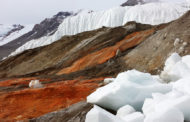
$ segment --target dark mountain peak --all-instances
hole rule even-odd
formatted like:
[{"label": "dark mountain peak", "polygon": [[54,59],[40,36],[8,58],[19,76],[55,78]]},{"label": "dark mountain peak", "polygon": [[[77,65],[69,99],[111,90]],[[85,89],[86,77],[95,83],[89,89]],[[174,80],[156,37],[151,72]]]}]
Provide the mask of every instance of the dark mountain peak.
[{"label": "dark mountain peak", "polygon": [[38,32],[39,35],[35,38],[39,38],[52,32],[52,31],[55,32],[55,31],[65,18],[72,15],[74,13],[68,12],[59,12],[51,18],[47,18],[40,23],[41,24],[36,24],[33,29],[34,32]]},{"label": "dark mountain peak", "polygon": [[144,4],[145,2],[142,0],[127,0],[126,2],[121,5],[121,6],[125,7],[123,6],[132,6],[140,4]]},{"label": "dark mountain peak", "polygon": [[60,17],[69,16],[73,14],[72,12],[59,12],[55,15],[53,16],[56,17]]}]

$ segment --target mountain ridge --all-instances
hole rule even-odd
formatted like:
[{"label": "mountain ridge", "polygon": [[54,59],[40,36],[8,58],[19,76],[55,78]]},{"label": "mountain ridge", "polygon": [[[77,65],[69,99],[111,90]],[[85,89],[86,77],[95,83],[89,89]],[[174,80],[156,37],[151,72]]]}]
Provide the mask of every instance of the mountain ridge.
[{"label": "mountain ridge", "polygon": [[59,12],[51,18],[47,18],[40,23],[35,25],[27,31],[23,33],[19,36],[18,37],[11,40],[5,44],[0,46],[0,60],[9,55],[10,55],[10,53],[14,51],[21,46],[29,41],[33,39],[37,39],[44,36],[48,35],[52,35],[57,29],[58,27],[61,23],[66,17],[71,16],[75,13],[72,12]]}]

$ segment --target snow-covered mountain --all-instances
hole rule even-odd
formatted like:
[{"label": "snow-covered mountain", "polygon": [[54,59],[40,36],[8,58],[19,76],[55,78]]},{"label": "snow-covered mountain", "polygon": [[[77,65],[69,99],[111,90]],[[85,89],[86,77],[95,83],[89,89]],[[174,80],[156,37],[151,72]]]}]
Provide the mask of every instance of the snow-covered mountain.
[{"label": "snow-covered mountain", "polygon": [[32,30],[33,26],[34,25],[5,25],[1,24],[0,27],[0,46],[4,45],[10,42],[24,34]]},{"label": "snow-covered mountain", "polygon": [[125,6],[133,6],[141,4],[145,4],[155,2],[160,2],[173,3],[189,3],[189,0],[128,0],[124,3],[120,5],[124,7]]},{"label": "snow-covered mountain", "polygon": [[[49,36],[53,34],[57,31],[58,27],[62,22],[67,17],[76,15],[78,13],[70,12],[58,12],[57,14],[50,18],[47,18],[38,24],[34,25],[24,25],[26,26],[18,25],[0,25],[0,60],[5,57],[7,57],[10,53],[14,51],[21,46],[31,40],[40,38],[44,36]],[[45,39],[44,41],[46,41]]]},{"label": "snow-covered mountain", "polygon": [[178,18],[190,9],[190,7],[188,6],[184,6],[183,2],[179,3],[155,2],[151,2],[153,3],[149,3],[141,5],[134,6],[118,7],[103,11],[91,12],[82,12],[82,13],[75,16],[69,17],[63,21],[63,22],[59,27],[58,29],[53,35],[49,36],[45,36],[41,38],[29,41],[14,52],[10,55],[15,55],[24,51],[25,50],[34,48],[50,44],[55,41],[59,40],[62,36],[67,35],[73,35],[78,33],[95,29],[100,28],[103,26],[112,27],[120,26],[125,24],[127,22],[131,21],[135,21],[140,23],[156,25],[157,24],[166,23],[174,20]]}]

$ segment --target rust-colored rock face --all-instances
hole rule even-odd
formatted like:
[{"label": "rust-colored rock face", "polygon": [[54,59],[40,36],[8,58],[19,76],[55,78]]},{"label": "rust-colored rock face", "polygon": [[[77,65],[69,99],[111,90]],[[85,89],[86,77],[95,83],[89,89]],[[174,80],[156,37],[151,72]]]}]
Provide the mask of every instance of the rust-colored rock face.
[{"label": "rust-colored rock face", "polygon": [[[6,92],[2,94],[0,94],[0,118],[3,119],[16,120],[20,120],[32,118],[37,117],[46,113],[61,109],[69,106],[80,101],[85,100],[86,96],[93,92],[99,85],[97,84],[105,78],[96,78],[98,79],[83,80],[79,80],[81,79],[75,80],[63,81],[55,83],[51,83],[44,86],[44,88],[35,89],[29,88],[23,90],[10,92]],[[19,80],[21,79],[16,79]],[[22,78],[21,81],[23,80]]]},{"label": "rust-colored rock face", "polygon": [[35,78],[16,78],[14,79],[2,81],[0,83],[0,87],[4,87],[9,86],[19,85],[23,84],[28,85],[28,83],[32,80],[37,79]]},{"label": "rust-colored rock face", "polygon": [[154,29],[150,29],[150,30],[138,32],[135,32],[127,36],[122,40],[116,43],[115,45],[105,48],[102,49],[93,53],[89,54],[85,56],[73,63],[73,65],[69,67],[63,69],[57,73],[58,75],[67,74],[73,72],[74,72],[85,69],[86,68],[91,67],[96,65],[105,63],[106,62],[110,59],[116,56],[117,54],[117,50],[121,50],[119,51],[123,52],[128,49],[136,46],[144,40],[154,32]]}]

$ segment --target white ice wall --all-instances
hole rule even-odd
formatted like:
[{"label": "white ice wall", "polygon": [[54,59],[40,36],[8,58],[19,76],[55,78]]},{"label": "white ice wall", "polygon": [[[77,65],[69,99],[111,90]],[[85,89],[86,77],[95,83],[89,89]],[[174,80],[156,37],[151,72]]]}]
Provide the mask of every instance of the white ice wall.
[{"label": "white ice wall", "polygon": [[32,40],[28,42],[24,45],[19,48],[14,52],[10,55],[15,55],[24,51],[25,50],[34,48],[50,44],[55,41],[56,41],[65,35],[73,35],[82,32],[97,29],[103,27],[101,26],[114,27],[123,25],[126,23],[130,21],[135,21],[140,23],[149,24],[155,25],[158,24],[169,22],[178,18],[184,14],[190,8],[176,3],[168,3],[165,2],[161,3],[150,3],[142,5],[131,6],[123,7],[119,7],[113,8],[105,11],[91,12],[93,13],[83,12],[77,16],[73,16],[66,19],[63,22],[59,27],[57,31],[54,35],[50,36],[43,37],[39,39],[35,40]]}]

